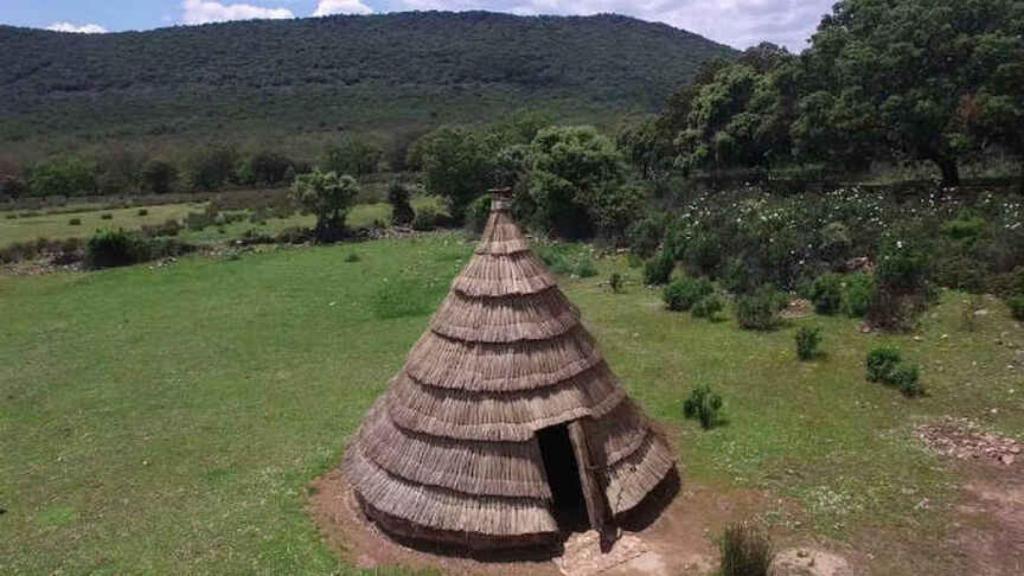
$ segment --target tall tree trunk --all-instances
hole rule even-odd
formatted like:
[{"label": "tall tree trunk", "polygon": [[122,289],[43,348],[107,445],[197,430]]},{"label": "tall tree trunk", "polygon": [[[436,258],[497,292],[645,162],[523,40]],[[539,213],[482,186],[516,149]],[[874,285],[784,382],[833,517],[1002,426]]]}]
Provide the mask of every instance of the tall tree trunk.
[{"label": "tall tree trunk", "polygon": [[941,171],[942,175],[942,185],[946,187],[954,187],[959,186],[961,182],[958,163],[954,158],[946,157],[940,157],[934,160],[934,161]]}]

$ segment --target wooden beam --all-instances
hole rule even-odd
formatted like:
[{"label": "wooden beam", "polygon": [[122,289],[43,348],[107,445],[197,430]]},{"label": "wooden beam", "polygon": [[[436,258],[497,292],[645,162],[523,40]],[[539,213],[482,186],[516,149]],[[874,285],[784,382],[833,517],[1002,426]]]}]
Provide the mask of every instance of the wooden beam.
[{"label": "wooden beam", "polygon": [[594,474],[595,469],[592,464],[584,430],[580,421],[576,420],[568,424],[568,428],[579,470],[581,486],[585,500],[591,527],[604,534],[607,508],[604,495]]}]

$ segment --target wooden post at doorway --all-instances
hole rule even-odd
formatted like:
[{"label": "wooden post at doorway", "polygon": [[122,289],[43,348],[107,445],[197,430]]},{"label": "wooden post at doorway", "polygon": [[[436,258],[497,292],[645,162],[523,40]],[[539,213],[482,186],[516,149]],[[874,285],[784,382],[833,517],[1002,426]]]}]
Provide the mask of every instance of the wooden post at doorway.
[{"label": "wooden post at doorway", "polygon": [[581,486],[591,527],[604,535],[606,513],[606,505],[604,495],[594,474],[588,446],[582,425],[578,419],[568,424],[569,434],[573,447],[579,470]]}]

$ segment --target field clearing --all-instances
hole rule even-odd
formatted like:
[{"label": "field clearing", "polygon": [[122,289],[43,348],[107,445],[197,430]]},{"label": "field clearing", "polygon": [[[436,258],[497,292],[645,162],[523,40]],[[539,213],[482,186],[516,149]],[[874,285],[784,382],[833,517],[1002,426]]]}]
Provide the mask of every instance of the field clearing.
[{"label": "field clearing", "polygon": [[[440,234],[331,247],[288,248],[236,258],[187,257],[172,266],[0,278],[0,429],[0,533],[0,573],[358,573],[324,546],[305,510],[307,483],[338,463],[345,442],[397,369],[474,246],[456,235]],[[924,319],[918,337],[862,335],[855,319],[814,317],[796,320],[782,330],[767,334],[739,331],[733,319],[713,323],[665,311],[658,292],[639,286],[639,274],[618,257],[599,260],[597,278],[560,280],[629,392],[678,444],[684,480],[714,487],[764,490],[777,497],[778,505],[764,514],[798,541],[826,539],[871,555],[872,573],[898,575],[964,573],[956,552],[947,545],[959,480],[955,471],[918,446],[911,433],[915,425],[943,415],[969,416],[992,430],[1024,438],[1024,383],[1015,351],[994,340],[1024,342],[1024,331],[999,302],[987,301],[973,333],[963,329],[961,295],[948,291]],[[864,381],[863,360],[868,349],[883,342],[898,345],[909,360],[920,363],[928,397],[907,401],[895,390]],[[682,418],[681,403],[694,385],[708,382],[724,397],[727,424],[707,433]],[[826,358],[799,364],[792,349],[796,326],[822,326]],[[613,270],[627,277],[626,293],[613,295],[603,283]]]},{"label": "field clearing", "polygon": [[[101,209],[88,210],[80,212],[45,214],[13,219],[5,217],[12,212],[0,212],[0,248],[12,243],[33,241],[40,237],[55,240],[70,238],[85,238],[102,229],[121,228],[128,230],[138,229],[143,225],[158,225],[169,219],[183,219],[189,212],[202,211],[206,203],[173,204],[105,210]],[[68,223],[73,219],[80,219],[81,225],[72,225]],[[140,208],[144,208],[148,213],[145,217],[139,215]],[[108,220],[101,219],[103,214],[109,214],[113,217]]]},{"label": "field clearing", "polygon": [[[181,221],[191,212],[203,212],[207,206],[207,202],[143,206],[108,210],[86,207],[81,211],[14,218],[7,218],[7,214],[16,214],[23,211],[0,212],[0,248],[16,242],[27,242],[42,238],[57,240],[69,238],[87,238],[99,230],[122,228],[126,230],[136,230],[145,225],[159,225],[170,219]],[[251,222],[248,218],[222,226],[210,226],[202,230],[181,229],[180,238],[186,242],[208,243],[237,238],[249,230],[262,234],[275,235],[288,228],[295,227],[312,227],[316,217],[297,213],[287,218],[269,218],[265,223]],[[348,216],[348,226],[355,228],[371,226],[376,221],[390,222],[391,206],[382,202],[355,205]],[[415,211],[427,206],[440,210],[440,204],[436,197],[416,196],[411,200]],[[70,220],[76,218],[82,221],[80,225],[69,225]],[[113,217],[108,220],[101,219],[103,214],[109,214]],[[139,216],[139,209],[147,210],[147,215]]]}]

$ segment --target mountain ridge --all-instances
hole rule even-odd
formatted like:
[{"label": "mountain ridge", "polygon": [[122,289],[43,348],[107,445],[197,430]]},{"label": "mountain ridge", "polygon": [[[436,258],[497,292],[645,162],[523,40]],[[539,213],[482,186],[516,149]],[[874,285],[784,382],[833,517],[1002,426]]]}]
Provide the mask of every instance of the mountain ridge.
[{"label": "mountain ridge", "polygon": [[557,116],[586,119],[608,113],[656,110],[672,91],[690,80],[702,61],[717,57],[731,57],[737,51],[682,29],[613,14],[590,16],[520,16],[489,12],[441,12],[434,11],[279,20],[257,20],[86,35],[0,26],[0,139],[21,141],[53,136],[90,139],[177,136],[207,137],[217,132],[314,132],[337,129],[370,131],[453,122],[477,122],[504,111],[525,108],[549,109]]}]

